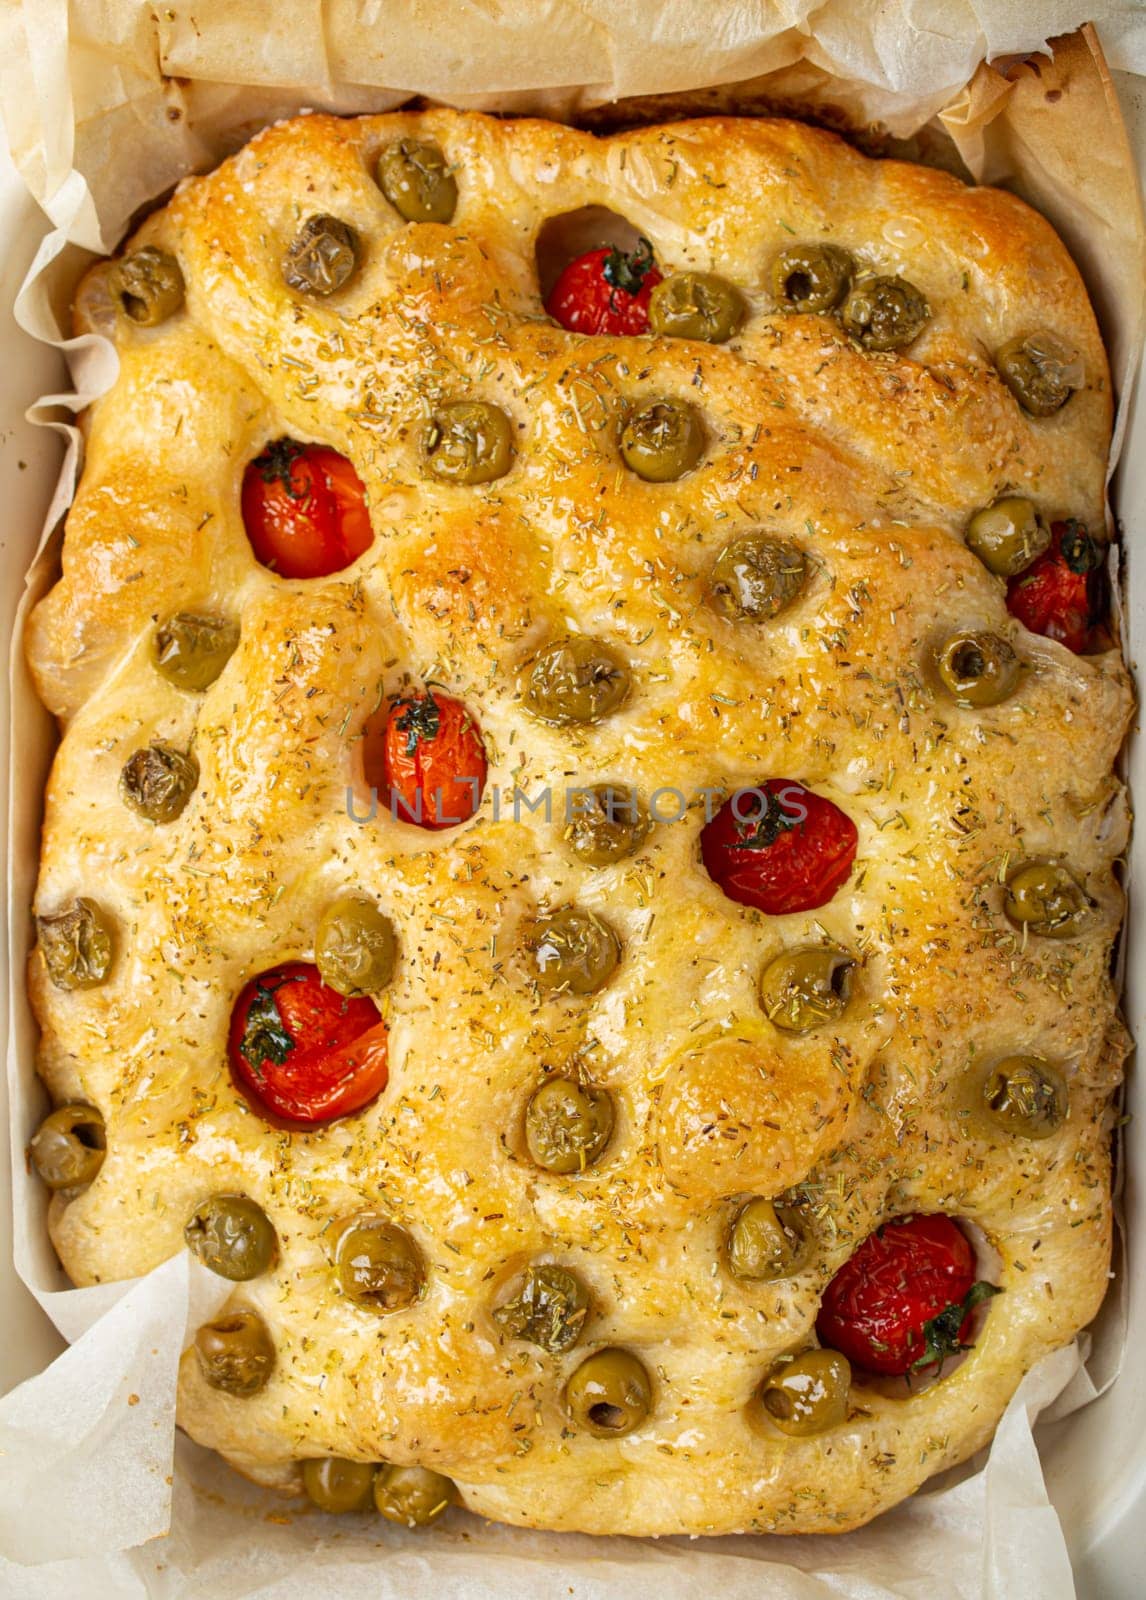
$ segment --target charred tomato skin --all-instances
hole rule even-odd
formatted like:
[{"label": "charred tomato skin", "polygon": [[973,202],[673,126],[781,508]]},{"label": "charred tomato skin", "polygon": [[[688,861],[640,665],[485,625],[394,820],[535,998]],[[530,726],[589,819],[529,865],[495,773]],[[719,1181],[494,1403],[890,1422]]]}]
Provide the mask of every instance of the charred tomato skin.
[{"label": "charred tomato skin", "polygon": [[375,1003],[367,997],[346,998],[323,982],[316,966],[306,962],[289,962],[270,969],[249,980],[235,1000],[229,1034],[229,1060],[235,1083],[256,1108],[286,1123],[302,1127],[324,1123],[362,1108],[379,1094],[388,1080],[387,1028]]},{"label": "charred tomato skin", "polygon": [[851,875],[858,845],[858,832],[852,819],[834,803],[793,780],[779,778],[736,791],[704,827],[701,834],[701,858],[709,875],[728,898],[773,916],[812,910],[830,901]]}]

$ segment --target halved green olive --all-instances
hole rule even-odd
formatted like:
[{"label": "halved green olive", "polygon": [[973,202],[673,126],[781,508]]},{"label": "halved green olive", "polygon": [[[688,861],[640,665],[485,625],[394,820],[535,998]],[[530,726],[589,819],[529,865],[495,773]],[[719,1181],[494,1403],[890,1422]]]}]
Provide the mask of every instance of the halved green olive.
[{"label": "halved green olive", "polygon": [[198,783],[199,765],[195,756],[161,744],[154,744],[135,752],[123,767],[120,779],[120,794],[125,804],[139,815],[155,823],[168,823],[176,819],[185,808]]},{"label": "halved green olive", "polygon": [[456,1496],[455,1484],[449,1478],[425,1467],[384,1464],[379,1467],[373,1482],[373,1496],[376,1509],[388,1521],[412,1528],[430,1524],[443,1514]]},{"label": "halved green olive", "polygon": [[724,343],[740,329],[748,313],[747,303],[738,289],[724,278],[712,273],[689,271],[674,274],[660,282],[653,290],[648,307],[649,328],[653,334],[713,343]]},{"label": "halved green olive", "polygon": [[1078,353],[1055,335],[1044,329],[1006,342],[996,354],[995,363],[1001,377],[1018,402],[1029,414],[1040,417],[1050,416],[1059,410],[1081,384],[1081,371]]},{"label": "halved green olive", "polygon": [[344,996],[353,997],[376,994],[391,981],[396,963],[397,941],[393,924],[372,901],[356,896],[344,896],[333,902],[322,915],[315,935],[315,961],[323,982]]},{"label": "halved green olive", "polygon": [[639,477],[646,481],[660,483],[677,480],[694,467],[702,456],[705,442],[704,431],[695,407],[684,402],[666,398],[651,402],[643,406],[630,417],[623,430],[620,445],[621,454],[627,466]]},{"label": "halved green olive", "polygon": [[384,195],[404,219],[411,222],[430,222],[446,224],[453,219],[458,193],[456,181],[449,169],[445,154],[436,142],[404,138],[385,147],[379,155],[376,168],[377,181]]},{"label": "halved green olive", "polygon": [[501,478],[511,469],[514,452],[512,423],[505,411],[493,404],[475,401],[457,401],[444,404],[435,411],[425,430],[422,442],[423,458],[426,469],[433,477],[448,483],[470,485],[486,483]]},{"label": "halved green olive", "polygon": [[854,270],[854,260],[847,251],[832,245],[803,244],[789,247],[779,252],[769,269],[772,290],[782,310],[806,314],[826,313],[838,307],[847,295]]},{"label": "halved green olive", "polygon": [[602,641],[585,635],[576,634],[555,640],[543,647],[533,662],[524,696],[526,707],[541,720],[560,726],[578,723],[593,724],[615,711],[627,697],[631,681],[629,668],[613,648]]},{"label": "halved green olive", "polygon": [[514,1297],[492,1310],[493,1319],[507,1336],[528,1341],[551,1353],[561,1353],[575,1346],[582,1335],[589,1310],[589,1294],[580,1278],[570,1270],[545,1263],[528,1266]]},{"label": "halved green olive", "polygon": [[203,1264],[220,1276],[235,1282],[248,1281],[266,1272],[276,1259],[278,1245],[275,1230],[267,1215],[257,1203],[245,1196],[233,1194],[218,1194],[202,1202],[191,1215],[184,1229],[185,1243]]},{"label": "halved green olive", "polygon": [[652,1408],[652,1385],[647,1369],[637,1357],[625,1349],[607,1348],[588,1356],[569,1378],[565,1393],[566,1409],[575,1425],[600,1438],[621,1438],[645,1422]]},{"label": "halved green olive", "polygon": [[876,275],[859,280],[852,288],[843,305],[840,317],[845,330],[867,350],[884,352],[902,348],[913,342],[922,331],[930,315],[928,303],[920,291],[900,277]]},{"label": "halved green olive", "polygon": [[769,622],[792,603],[804,587],[808,573],[807,560],[802,550],[791,542],[776,540],[760,532],[738,537],[725,546],[714,562],[707,588],[707,597],[712,608],[730,621]]},{"label": "halved green olive", "polygon": [[130,320],[141,326],[154,326],[166,320],[179,311],[185,301],[185,283],[181,269],[174,256],[153,246],[146,246],[113,264],[110,275],[110,289]]},{"label": "halved green olive", "polygon": [[583,1171],[605,1151],[613,1130],[614,1116],[612,1101],[607,1091],[562,1077],[550,1077],[539,1086],[528,1103],[525,1115],[525,1138],[530,1158],[543,1170],[563,1174]]},{"label": "halved green olive", "polygon": [[308,218],[287,249],[282,262],[282,275],[288,286],[298,292],[318,297],[327,297],[345,286],[357,269],[359,248],[357,231],[344,221],[326,214],[317,214]]},{"label": "halved green olive", "polygon": [[273,1342],[263,1319],[254,1310],[241,1310],[229,1313],[201,1326],[195,1336],[194,1347],[203,1378],[209,1386],[237,1397],[249,1397],[265,1387],[274,1369],[276,1358]]},{"label": "halved green olive", "polygon": [[593,913],[576,906],[566,906],[538,919],[530,940],[533,974],[539,986],[547,992],[586,995],[596,992],[608,982],[620,961],[621,949],[617,936],[609,924]]},{"label": "halved green olive", "polygon": [[840,1019],[850,1002],[855,960],[843,951],[829,947],[806,947],[783,952],[767,963],[761,974],[759,987],[763,1010],[773,1025],[782,1031],[799,1034],[813,1030]]},{"label": "halved green olive", "polygon": [[101,1170],[106,1154],[106,1132],[103,1117],[95,1107],[78,1103],[70,1103],[59,1107],[46,1117],[30,1142],[29,1152],[35,1171],[48,1188],[54,1191],[80,1187],[91,1183]]},{"label": "halved green olive", "polygon": [[336,1239],[334,1250],[335,1276],[344,1294],[366,1309],[379,1314],[386,1314],[407,1308],[420,1296],[425,1280],[425,1268],[422,1254],[414,1240],[405,1230],[381,1217],[364,1216],[352,1219],[342,1227]]},{"label": "halved green olive", "polygon": [[305,1460],[301,1464],[301,1473],[304,1490],[314,1505],[327,1513],[340,1514],[368,1510],[373,1504],[373,1488],[376,1465],[337,1457],[325,1457]]},{"label": "halved green olive", "polygon": [[1038,936],[1060,939],[1073,937],[1087,921],[1095,904],[1066,868],[1056,863],[1041,861],[1026,861],[1011,869],[1007,876],[1004,911],[1010,921]]},{"label": "halved green olive", "polygon": [[969,522],[965,542],[993,574],[1006,577],[1022,572],[1049,547],[1052,531],[1029,499],[1009,495],[976,512]]},{"label": "halved green olive", "polygon": [[1008,698],[1016,688],[1020,673],[1020,661],[1009,641],[993,633],[982,631],[969,631],[956,634],[946,641],[939,652],[937,662],[939,676],[944,686],[959,703],[979,707],[993,706]]},{"label": "halved green olive", "polygon": [[648,815],[635,790],[618,785],[604,784],[574,792],[571,817],[564,831],[564,838],[578,859],[590,866],[599,867],[620,861],[638,849],[651,830]]},{"label": "halved green olive", "polygon": [[238,624],[223,617],[182,612],[174,614],[156,628],[152,644],[152,658],[159,673],[175,686],[185,690],[203,692],[217,680],[239,643],[240,629]]},{"label": "halved green olive", "polygon": [[50,979],[55,986],[66,991],[95,987],[106,981],[111,969],[113,957],[112,923],[99,905],[86,897],[78,897],[71,906],[61,912],[36,918],[38,942]]},{"label": "halved green olive", "polygon": [[976,1122],[1002,1128],[1009,1134],[1041,1141],[1053,1134],[1069,1116],[1069,1091],[1062,1071],[1039,1057],[1015,1054],[973,1073],[969,1087],[969,1108]]},{"label": "halved green olive", "polygon": [[757,1197],[748,1201],[737,1214],[729,1234],[727,1253],[729,1269],[733,1276],[743,1281],[768,1282],[791,1276],[800,1269],[809,1253],[809,1241],[795,1212],[789,1208],[777,1208],[769,1198]]},{"label": "halved green olive", "polygon": [[820,1433],[845,1422],[851,1383],[851,1366],[841,1353],[824,1349],[814,1349],[797,1356],[774,1370],[760,1387],[759,1396],[762,1408],[769,1420],[781,1431],[789,1436],[804,1437]]}]

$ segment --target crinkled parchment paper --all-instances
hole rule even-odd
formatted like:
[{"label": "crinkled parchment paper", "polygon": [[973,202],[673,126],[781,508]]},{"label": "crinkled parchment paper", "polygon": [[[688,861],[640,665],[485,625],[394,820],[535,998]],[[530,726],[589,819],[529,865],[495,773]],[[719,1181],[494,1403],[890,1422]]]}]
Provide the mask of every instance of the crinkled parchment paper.
[{"label": "crinkled parchment paper", "polygon": [[[76,392],[40,402],[39,415],[68,434],[69,454],[23,607],[50,586],[78,458],[78,434],[66,421],[113,381],[116,356],[100,338],[65,339],[67,299],[87,252],[113,249],[134,212],[190,171],[208,169],[266,122],[308,106],[344,111],[388,109],[414,93],[464,105],[608,122],[717,109],[792,112],[851,130],[868,149],[936,161],[1020,190],[1057,224],[1089,280],[1123,394],[1135,369],[1143,325],[1143,225],[1133,163],[1093,29],[1044,43],[1092,17],[1115,64],[1146,73],[1146,24],[1135,0],[1022,4],[1007,0],[463,0],[225,0],[9,0],[0,13],[0,100],[15,162],[54,223],[17,305],[24,327],[67,351]],[[1052,1355],[1027,1376],[1003,1418],[989,1454],[860,1531],[836,1538],[629,1541],[536,1533],[488,1525],[455,1510],[430,1535],[410,1534],[368,1518],[322,1519],[263,1494],[173,1431],[176,1364],[189,1332],[224,1300],[227,1289],[185,1254],[134,1282],[68,1289],[46,1238],[44,1193],[24,1175],[23,1148],[44,1107],[32,1069],[35,1035],[23,991],[42,787],[55,735],[23,668],[17,627],[12,687],[14,760],[9,863],[13,1026],[9,1049],[17,1270],[72,1348],[0,1403],[0,1594],[7,1600],[357,1600],[440,1600],[688,1600],[703,1589],[733,1600],[930,1600],[939,1582],[946,1600],[1067,1600],[1074,1592],[1062,1529],[1046,1495],[1031,1426],[1043,1409],[1061,1415],[1096,1392],[1074,1348]],[[1116,1301],[1100,1326],[1106,1370],[1116,1366],[1122,1326]]]}]

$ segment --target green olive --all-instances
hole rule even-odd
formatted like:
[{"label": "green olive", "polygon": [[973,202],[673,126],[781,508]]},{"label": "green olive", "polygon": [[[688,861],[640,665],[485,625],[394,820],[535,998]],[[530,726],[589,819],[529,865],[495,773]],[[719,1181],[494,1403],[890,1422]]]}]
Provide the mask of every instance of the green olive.
[{"label": "green olive", "polygon": [[113,957],[113,941],[112,924],[100,905],[85,897],[79,897],[66,909],[56,914],[36,917],[38,941],[50,979],[55,986],[66,991],[95,987],[106,981],[111,969]]},{"label": "green olive", "polygon": [[993,574],[1008,577],[1023,571],[1049,547],[1052,532],[1030,500],[1009,495],[974,513],[967,527],[966,544]]},{"label": "green olive", "polygon": [[425,1268],[422,1254],[414,1240],[405,1230],[381,1217],[361,1216],[346,1223],[337,1236],[334,1249],[334,1271],[343,1293],[365,1309],[382,1315],[404,1309],[418,1299],[425,1281]]},{"label": "green olive", "polygon": [[275,1366],[276,1358],[273,1342],[263,1319],[254,1310],[239,1310],[222,1316],[200,1327],[195,1337],[194,1346],[203,1378],[210,1387],[238,1397],[249,1397],[265,1387]]},{"label": "green olive", "polygon": [[222,617],[183,612],[174,614],[156,628],[152,643],[152,660],[160,674],[178,688],[201,693],[217,680],[239,643],[239,624]]},{"label": "green olive", "polygon": [[313,1504],[324,1512],[338,1514],[365,1511],[373,1504],[373,1487],[376,1470],[375,1465],[338,1457],[307,1459],[301,1463],[301,1474],[305,1492]]},{"label": "green olive", "polygon": [[772,291],[782,310],[806,314],[827,313],[837,308],[848,293],[855,264],[849,253],[836,246],[807,244],[792,246],[780,251],[769,268]]},{"label": "green olive", "polygon": [[80,1187],[91,1183],[101,1170],[106,1154],[106,1132],[103,1117],[97,1109],[86,1104],[70,1103],[59,1107],[47,1116],[31,1140],[29,1151],[36,1172],[48,1188],[54,1191]]},{"label": "green olive", "polygon": [[662,483],[676,480],[696,466],[703,453],[705,440],[703,427],[695,407],[685,402],[664,398],[645,404],[629,418],[622,432],[620,450],[626,465],[639,477],[648,482]]},{"label": "green olive", "polygon": [[1037,417],[1051,416],[1061,408],[1080,385],[1079,361],[1077,352],[1051,332],[1041,330],[1006,342],[996,354],[995,363],[1001,377],[1023,409]]},{"label": "green olive", "polygon": [[337,218],[323,213],[309,217],[287,249],[282,262],[282,275],[288,286],[298,292],[318,297],[327,297],[345,286],[356,271],[359,253],[358,235],[353,227]]},{"label": "green olive", "polygon": [[445,404],[435,411],[425,430],[422,445],[425,468],[432,476],[446,483],[468,485],[483,484],[501,478],[511,469],[514,453],[512,422],[506,412],[494,404],[475,401],[458,401]]},{"label": "green olive", "polygon": [[532,665],[524,697],[527,708],[543,721],[560,726],[578,723],[593,724],[614,712],[627,698],[631,681],[630,670],[614,649],[603,641],[585,635],[575,634],[552,641],[539,652]]},{"label": "green olive", "polygon": [[379,155],[376,169],[377,181],[384,195],[404,219],[411,222],[430,222],[448,224],[453,218],[458,194],[456,181],[450,171],[445,154],[437,143],[429,141],[403,138],[385,147]]},{"label": "green olive", "polygon": [[539,986],[548,992],[587,995],[600,990],[611,978],[619,962],[621,953],[619,940],[609,924],[593,913],[575,906],[566,906],[538,919],[529,942],[533,974]]},{"label": "green olive", "polygon": [[729,1234],[727,1251],[729,1270],[739,1281],[768,1282],[791,1276],[801,1268],[809,1252],[809,1242],[796,1214],[791,1208],[777,1208],[769,1198],[757,1197],[748,1201],[737,1214]]},{"label": "green olive", "polygon": [[583,1171],[603,1153],[612,1134],[614,1121],[612,1100],[607,1091],[562,1077],[549,1077],[536,1089],[527,1106],[525,1116],[525,1136],[529,1155],[539,1168],[559,1174],[570,1174]]},{"label": "green olive", "polygon": [[355,997],[376,994],[390,983],[396,963],[397,941],[393,924],[372,901],[357,896],[344,896],[333,902],[322,915],[315,935],[315,961],[323,982],[344,996]]},{"label": "green olive", "polygon": [[922,331],[931,313],[926,298],[912,285],[898,276],[872,276],[860,280],[852,287],[843,305],[841,319],[845,330],[867,350],[884,352],[902,348],[913,342]]},{"label": "green olive", "polygon": [[621,1438],[645,1423],[652,1407],[652,1387],[648,1371],[640,1360],[630,1352],[619,1348],[606,1348],[587,1357],[569,1378],[565,1393],[566,1408],[574,1424],[599,1438]]},{"label": "green olive", "polygon": [[844,1422],[847,1414],[851,1377],[850,1364],[841,1353],[825,1349],[814,1349],[797,1356],[774,1370],[760,1387],[759,1396],[762,1408],[769,1420],[782,1432],[790,1436],[804,1437],[820,1433]]},{"label": "green olive", "polygon": [[650,830],[650,819],[635,790],[612,784],[602,784],[586,790],[575,790],[571,818],[562,835],[575,856],[588,866],[599,867],[615,863],[631,855],[642,845]]},{"label": "green olive", "polygon": [[1035,1140],[1045,1139],[1055,1132],[1069,1116],[1069,1093],[1065,1078],[1058,1068],[1038,1057],[1018,1055],[1007,1057],[971,1076],[970,1108],[976,1121],[1001,1128],[1010,1134]]},{"label": "green olive", "polygon": [[199,764],[194,756],[160,744],[153,744],[134,753],[123,767],[120,779],[120,793],[125,804],[139,815],[155,823],[170,823],[182,813],[197,785],[199,777]]},{"label": "green olive", "polygon": [[1016,689],[1020,673],[1020,661],[1012,645],[999,635],[983,631],[968,631],[955,634],[945,642],[938,654],[937,663],[939,676],[946,689],[961,704],[978,707],[993,706],[1007,699]]},{"label": "green olive", "polygon": [[654,287],[648,306],[649,327],[654,334],[713,343],[724,343],[740,329],[748,313],[747,303],[738,289],[725,279],[711,273],[690,271],[673,274]]},{"label": "green olive", "polygon": [[589,1311],[589,1295],[581,1279],[570,1270],[552,1264],[536,1264],[528,1267],[514,1297],[493,1310],[493,1319],[508,1337],[528,1341],[553,1354],[562,1353],[574,1347],[581,1338]]},{"label": "green olive", "polygon": [[1052,862],[1028,861],[1019,864],[1007,874],[1004,912],[1012,923],[1042,937],[1061,939],[1073,937],[1087,921],[1095,904],[1065,867]]},{"label": "green olive", "polygon": [[111,291],[130,320],[141,326],[154,326],[168,319],[180,310],[185,301],[185,283],[179,264],[173,256],[152,246],[146,246],[113,264],[110,276]]},{"label": "green olive", "polygon": [[218,1194],[204,1201],[195,1209],[184,1228],[185,1243],[203,1264],[218,1275],[235,1282],[248,1281],[268,1271],[277,1256],[277,1237],[272,1223],[259,1205],[245,1196],[233,1194]]},{"label": "green olive", "polygon": [[722,616],[733,621],[767,622],[777,616],[792,603],[804,587],[809,572],[805,554],[795,544],[774,539],[760,532],[738,537],[725,546],[716,558],[708,581],[707,594],[710,605]]},{"label": "green olive", "polygon": [[386,1520],[412,1528],[430,1524],[443,1514],[456,1496],[455,1486],[449,1478],[424,1467],[387,1464],[379,1467],[373,1482],[373,1498],[376,1509]]},{"label": "green olive", "polygon": [[839,949],[823,946],[801,948],[785,951],[768,962],[761,974],[759,988],[764,1011],[774,1026],[784,1032],[802,1034],[836,1021],[843,1015],[851,999],[852,977],[856,964],[853,958]]}]

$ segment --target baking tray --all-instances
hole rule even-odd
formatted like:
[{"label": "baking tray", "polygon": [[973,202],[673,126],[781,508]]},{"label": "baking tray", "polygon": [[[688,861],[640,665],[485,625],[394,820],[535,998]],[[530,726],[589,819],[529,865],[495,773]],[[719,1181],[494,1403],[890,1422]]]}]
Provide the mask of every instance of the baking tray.
[{"label": "baking tray", "polygon": [[[1141,1552],[1142,1520],[1146,1515],[1146,1194],[1146,1111],[1132,1063],[1125,1106],[1131,1117],[1123,1132],[1123,1199],[1127,1240],[1105,1311],[1109,1345],[1117,1344],[1117,1325],[1125,1308],[1128,1330],[1121,1373],[1098,1400],[1062,1421],[1037,1430],[1048,1490],[1064,1527],[1080,1600],[1140,1600],[1146,1588]],[[0,642],[7,657],[26,568],[34,552],[64,455],[60,436],[23,420],[26,407],[41,396],[68,387],[59,354],[24,335],[12,317],[13,300],[49,224],[17,178],[0,137],[0,401],[0,559],[6,579],[0,600]],[[0,1303],[4,1310],[0,1357],[0,1395],[48,1365],[63,1347],[60,1337],[21,1282],[12,1263],[10,1156],[8,1140],[0,1136]],[[1132,665],[1146,630],[1146,560],[1134,556],[1146,516],[1146,393],[1140,373],[1112,498],[1123,533],[1127,649]],[[1142,897],[1130,901],[1124,1012],[1135,1039],[1146,1033],[1146,973],[1143,969]],[[1146,80],[1127,73],[1113,73],[1140,171],[1146,171]],[[1136,731],[1127,750],[1126,771],[1134,793],[1146,795],[1146,743]],[[7,674],[0,686],[0,771],[8,771],[9,745]],[[1132,842],[1128,871],[1140,885],[1146,875],[1146,835],[1139,833]],[[0,971],[7,969],[7,922],[0,924]],[[0,827],[8,837],[8,795],[0,791]],[[0,1121],[7,1125],[6,1088],[0,1074]],[[6,1032],[12,1023],[0,985],[0,1015]]]},{"label": "baking tray", "polygon": [[[68,388],[67,374],[58,352],[30,338],[17,327],[12,314],[14,298],[50,225],[12,167],[6,140],[0,136],[0,374],[0,565],[0,654],[6,664],[25,573],[37,545],[63,459],[63,440],[51,430],[28,423],[23,414],[32,400]],[[17,1275],[12,1258],[12,1238],[9,1124],[6,1081],[0,1081],[3,1132],[0,1136],[0,1304],[3,1308],[3,1336],[0,1340],[0,1394],[41,1370],[64,1348],[60,1336]],[[8,673],[0,674],[0,772],[9,771],[10,723]],[[0,840],[8,837],[8,787],[0,783]],[[8,918],[0,918],[0,971],[8,970]],[[6,986],[0,984],[0,1014],[6,1042],[11,1023]]]},{"label": "baking tray", "polygon": [[[1121,1257],[1104,1314],[1114,1320],[1124,1305],[1127,1324],[1121,1372],[1099,1399],[1067,1419],[1037,1430],[1048,1491],[1064,1526],[1080,1600],[1136,1600],[1146,1594],[1146,1569],[1142,1553],[1146,1498],[1146,1105],[1139,1063],[1129,1060],[1125,1108],[1130,1118],[1122,1130],[1121,1166],[1123,1229]],[[1122,537],[1126,648],[1141,698],[1146,696],[1137,662],[1146,638],[1146,384],[1141,369],[1133,396],[1122,454],[1112,485],[1112,500]],[[1146,1039],[1146,911],[1142,900],[1146,876],[1146,827],[1137,827],[1132,837],[1127,867],[1131,888],[1125,943],[1124,1015],[1135,1041]],[[1112,73],[1141,177],[1146,175],[1146,79],[1129,73]],[[1126,750],[1125,771],[1133,797],[1146,796],[1146,741],[1141,734],[1141,706]]]}]

